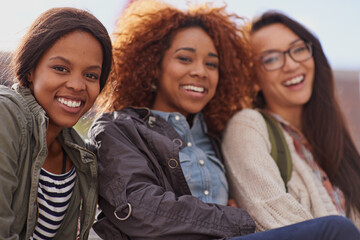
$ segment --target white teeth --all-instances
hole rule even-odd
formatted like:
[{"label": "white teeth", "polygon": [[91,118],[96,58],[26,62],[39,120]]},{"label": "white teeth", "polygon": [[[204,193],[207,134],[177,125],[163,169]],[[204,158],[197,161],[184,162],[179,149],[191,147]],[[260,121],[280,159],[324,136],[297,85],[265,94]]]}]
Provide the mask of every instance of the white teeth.
[{"label": "white teeth", "polygon": [[63,98],[57,98],[57,101],[69,107],[75,108],[80,106],[81,105],[81,101],[78,101],[66,100]]},{"label": "white teeth", "polygon": [[288,86],[297,84],[301,82],[302,80],[303,82],[304,76],[302,75],[300,76],[299,76],[290,80],[289,80],[285,82],[284,83],[285,86]]},{"label": "white teeth", "polygon": [[203,87],[198,87],[191,85],[186,85],[182,87],[186,90],[191,90],[191,91],[203,93],[205,90]]}]

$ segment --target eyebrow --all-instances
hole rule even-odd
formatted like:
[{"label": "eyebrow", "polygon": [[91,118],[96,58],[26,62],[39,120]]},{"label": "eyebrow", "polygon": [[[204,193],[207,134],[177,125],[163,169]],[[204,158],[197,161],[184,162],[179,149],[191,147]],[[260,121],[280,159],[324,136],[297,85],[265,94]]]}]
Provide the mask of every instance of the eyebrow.
[{"label": "eyebrow", "polygon": [[292,45],[297,42],[299,41],[303,41],[303,39],[299,38],[295,40],[290,43],[290,45]]},{"label": "eyebrow", "polygon": [[[66,58],[59,56],[54,56],[56,57],[52,57],[48,60],[59,60],[63,61],[68,64],[71,65],[71,62],[66,59]],[[101,71],[102,67],[98,65],[94,65],[87,68],[90,69],[100,69]]]},{"label": "eyebrow", "polygon": [[[175,50],[175,53],[182,50],[193,52],[195,53],[196,51],[196,49],[188,47],[182,47],[184,48],[179,48]],[[210,52],[209,51],[208,56],[213,57],[219,58],[217,54]]]},{"label": "eyebrow", "polygon": [[66,59],[60,56],[54,56],[56,57],[52,57],[48,60],[52,60],[50,61],[55,60],[61,60],[67,63],[67,64],[71,64],[70,61],[69,61]]},{"label": "eyebrow", "polygon": [[[277,52],[281,50],[272,49],[268,49],[270,50],[263,51],[260,55],[264,55],[268,53]],[[293,40],[295,41],[290,42],[289,46],[292,47],[292,45],[293,45],[299,41],[304,41],[303,39],[299,38],[297,39]]]}]

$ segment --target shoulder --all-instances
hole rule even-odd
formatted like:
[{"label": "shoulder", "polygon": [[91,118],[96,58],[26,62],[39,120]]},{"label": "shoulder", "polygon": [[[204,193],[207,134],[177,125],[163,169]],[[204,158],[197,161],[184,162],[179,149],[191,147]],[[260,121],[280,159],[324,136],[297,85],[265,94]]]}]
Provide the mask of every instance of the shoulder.
[{"label": "shoulder", "polygon": [[244,109],[234,114],[234,116],[229,120],[227,128],[234,126],[232,125],[236,125],[240,124],[243,126],[251,126],[256,128],[265,129],[266,129],[266,124],[264,119],[260,112],[254,109]]},{"label": "shoulder", "polygon": [[94,138],[105,133],[115,134],[116,133],[122,132],[133,131],[131,129],[135,128],[137,123],[144,124],[144,120],[140,116],[136,110],[131,108],[125,108],[118,111],[107,112],[103,113],[96,118],[90,128],[89,133],[89,138]]},{"label": "shoulder", "polygon": [[18,93],[10,88],[6,86],[0,85],[0,101],[3,103],[8,103],[12,102],[14,104],[18,105],[22,105],[22,104],[24,100],[22,96]]},{"label": "shoulder", "polygon": [[5,86],[0,86],[0,105],[1,113],[2,117],[15,119],[20,120],[29,117],[30,115],[29,109],[26,106],[25,99],[19,94],[15,91]]},{"label": "shoulder", "polygon": [[243,109],[235,114],[229,121],[225,129],[222,139],[222,145],[227,145],[232,142],[238,142],[243,141],[247,142],[252,141],[260,141],[266,143],[266,145],[269,145],[267,125],[262,115],[257,110],[253,109]]}]

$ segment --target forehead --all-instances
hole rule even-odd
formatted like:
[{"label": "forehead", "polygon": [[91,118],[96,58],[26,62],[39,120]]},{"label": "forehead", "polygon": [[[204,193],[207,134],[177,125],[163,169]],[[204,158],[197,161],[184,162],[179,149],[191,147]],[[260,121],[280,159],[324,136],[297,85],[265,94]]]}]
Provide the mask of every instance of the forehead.
[{"label": "forehead", "polygon": [[280,23],[276,23],[264,27],[253,33],[251,37],[251,41],[252,45],[256,52],[261,52],[271,50],[280,50],[284,51],[295,41],[300,38],[294,32],[284,25]]},{"label": "forehead", "polygon": [[187,47],[192,47],[196,49],[201,48],[207,49],[207,50],[212,52],[216,52],[216,50],[212,39],[202,28],[198,27],[192,27],[188,28],[181,29],[177,32],[176,32],[172,40],[172,42],[170,48]]}]

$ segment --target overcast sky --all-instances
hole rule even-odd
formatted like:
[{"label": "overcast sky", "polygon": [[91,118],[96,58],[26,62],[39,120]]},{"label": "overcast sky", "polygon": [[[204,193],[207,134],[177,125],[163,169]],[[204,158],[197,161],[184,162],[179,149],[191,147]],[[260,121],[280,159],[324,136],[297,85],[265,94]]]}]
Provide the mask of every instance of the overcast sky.
[{"label": "overcast sky", "polygon": [[[213,0],[216,5],[228,4],[228,12],[233,12],[250,19],[269,9],[277,9],[300,21],[318,36],[333,68],[339,70],[355,70],[360,71],[360,0],[304,0],[300,1],[280,0]],[[128,0],[2,0],[0,15],[0,51],[11,51],[15,49],[20,39],[33,20],[42,12],[52,7],[65,6],[77,7],[88,10],[96,16],[106,27],[111,34],[118,14],[120,14]],[[180,8],[185,8],[188,2],[203,2],[203,0],[164,0]]]}]

